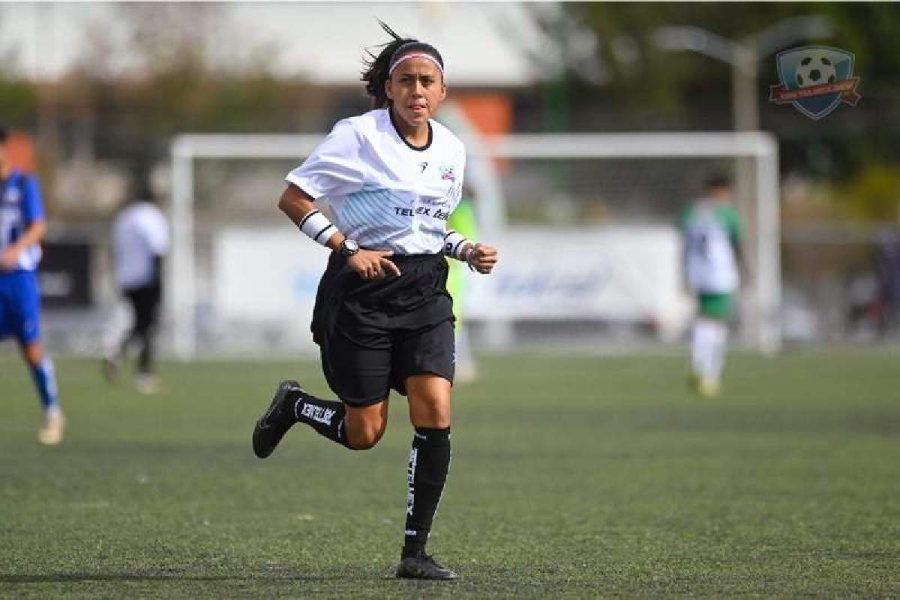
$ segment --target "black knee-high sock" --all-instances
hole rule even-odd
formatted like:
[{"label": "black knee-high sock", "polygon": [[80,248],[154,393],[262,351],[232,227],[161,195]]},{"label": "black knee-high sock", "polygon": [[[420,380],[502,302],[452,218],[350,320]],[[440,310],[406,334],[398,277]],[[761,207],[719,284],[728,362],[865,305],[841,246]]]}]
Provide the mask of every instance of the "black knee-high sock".
[{"label": "black knee-high sock", "polygon": [[437,510],[450,466],[451,458],[450,428],[441,429],[416,427],[411,449],[408,470],[408,490],[404,548],[402,552],[404,557],[424,551],[434,516]]},{"label": "black knee-high sock", "polygon": [[324,437],[348,448],[353,449],[349,444],[346,434],[345,417],[346,410],[342,402],[323,400],[304,393],[296,401],[294,407],[294,415],[297,421],[308,425]]}]

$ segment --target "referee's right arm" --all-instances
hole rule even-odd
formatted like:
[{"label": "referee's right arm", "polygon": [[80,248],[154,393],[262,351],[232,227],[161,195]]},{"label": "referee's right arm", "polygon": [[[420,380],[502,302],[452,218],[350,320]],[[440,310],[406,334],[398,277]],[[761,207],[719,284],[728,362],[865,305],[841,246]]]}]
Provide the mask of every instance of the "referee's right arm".
[{"label": "referee's right arm", "polygon": [[[289,184],[279,199],[278,206],[302,231],[315,241],[335,251],[340,251],[345,235],[326,219],[321,222],[328,224],[320,231],[314,231],[308,227],[304,228],[310,217],[318,215],[317,219],[323,219],[315,205],[312,197],[294,184]],[[379,279],[385,276],[387,271],[393,272],[396,276],[400,276],[400,270],[388,257],[394,253],[362,249],[357,253],[347,258],[348,265],[364,279]]]},{"label": "referee's right arm", "polygon": [[[289,183],[279,200],[278,206],[299,228],[305,217],[318,210],[314,203],[314,199],[305,192],[295,185]],[[335,227],[332,227],[332,231],[327,240],[315,240],[335,251],[339,250],[345,236]]]}]

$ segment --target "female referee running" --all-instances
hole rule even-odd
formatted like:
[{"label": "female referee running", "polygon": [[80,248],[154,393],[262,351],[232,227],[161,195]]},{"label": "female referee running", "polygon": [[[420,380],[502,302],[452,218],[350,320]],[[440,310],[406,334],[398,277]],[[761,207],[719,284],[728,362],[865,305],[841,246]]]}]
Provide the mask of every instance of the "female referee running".
[{"label": "female referee running", "polygon": [[[454,341],[452,301],[446,289],[448,267],[444,255],[463,261],[480,273],[489,274],[497,261],[497,249],[470,241],[446,227],[447,218],[460,200],[466,156],[462,142],[447,129],[431,119],[446,96],[443,59],[437,49],[426,43],[399,36],[383,23],[382,27],[395,39],[368,63],[362,78],[375,110],[340,121],[306,161],[287,175],[287,185],[278,206],[312,240],[333,250],[319,285],[312,323],[313,337],[320,348],[324,377],[341,402],[318,399],[302,389],[296,381],[283,381],[253,432],[253,450],[260,459],[269,456],[288,429],[300,421],[331,440],[353,450],[371,449],[385,433],[390,388],[407,396],[414,432],[407,474],[408,487],[405,540],[396,577],[423,579],[456,579],[456,573],[439,565],[424,550],[450,465],[450,391],[454,373]],[[329,199],[334,224],[315,207],[321,197]]]}]

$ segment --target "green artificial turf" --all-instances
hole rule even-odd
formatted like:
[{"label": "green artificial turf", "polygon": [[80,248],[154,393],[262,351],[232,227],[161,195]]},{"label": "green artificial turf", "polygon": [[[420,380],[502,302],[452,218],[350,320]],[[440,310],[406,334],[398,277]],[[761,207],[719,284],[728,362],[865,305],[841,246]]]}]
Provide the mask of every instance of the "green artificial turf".
[{"label": "green artificial turf", "polygon": [[453,466],[429,546],[440,562],[460,572],[461,581],[447,584],[392,580],[402,538],[409,428],[404,398],[394,395],[386,438],[371,452],[350,452],[297,425],[268,460],[256,460],[250,449],[250,432],[280,378],[295,376],[320,395],[328,394],[316,363],[235,362],[162,365],[166,391],[156,396],[138,396],[126,380],[108,387],[94,362],[57,360],[59,380],[69,424],[65,443],[52,449],[36,444],[38,408],[25,367],[13,353],[0,354],[0,597],[214,598],[251,597],[524,597],[671,596],[900,596],[900,357],[889,352],[790,354],[774,360],[741,355],[731,357],[721,398],[700,400],[688,391],[684,357],[599,357],[518,355],[482,359],[482,381],[454,391]]}]

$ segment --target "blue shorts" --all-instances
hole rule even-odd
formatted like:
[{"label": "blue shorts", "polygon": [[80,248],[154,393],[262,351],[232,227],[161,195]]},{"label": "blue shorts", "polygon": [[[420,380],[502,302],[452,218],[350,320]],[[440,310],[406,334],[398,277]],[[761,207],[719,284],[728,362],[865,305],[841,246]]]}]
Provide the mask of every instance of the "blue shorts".
[{"label": "blue shorts", "polygon": [[40,296],[37,275],[34,271],[17,270],[12,272],[0,273],[0,340],[13,335],[23,344],[29,344],[38,340],[40,336]]}]

